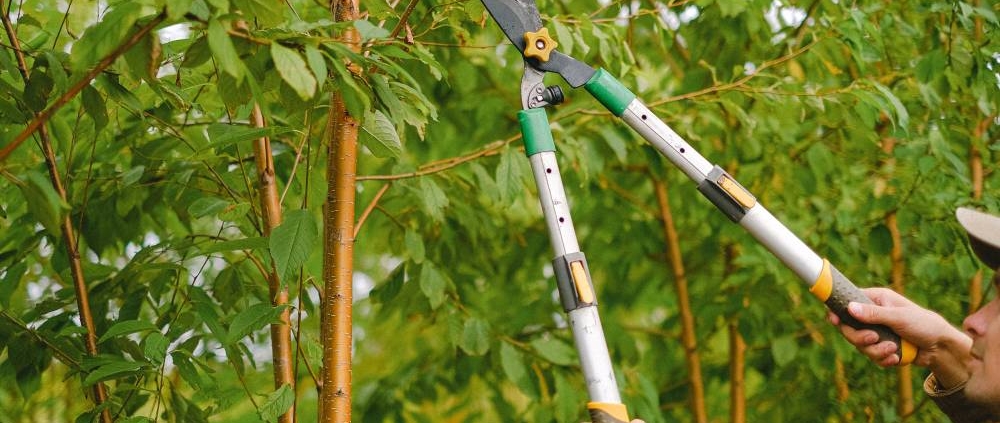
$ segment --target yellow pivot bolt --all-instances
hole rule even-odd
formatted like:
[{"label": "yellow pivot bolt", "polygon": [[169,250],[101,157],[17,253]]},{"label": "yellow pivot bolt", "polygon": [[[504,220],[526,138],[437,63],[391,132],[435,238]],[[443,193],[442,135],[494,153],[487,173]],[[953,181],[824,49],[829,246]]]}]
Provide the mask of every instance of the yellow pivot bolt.
[{"label": "yellow pivot bolt", "polygon": [[536,32],[527,32],[524,34],[525,42],[524,56],[537,59],[543,62],[549,61],[550,53],[559,45],[549,34],[547,28],[542,28]]}]

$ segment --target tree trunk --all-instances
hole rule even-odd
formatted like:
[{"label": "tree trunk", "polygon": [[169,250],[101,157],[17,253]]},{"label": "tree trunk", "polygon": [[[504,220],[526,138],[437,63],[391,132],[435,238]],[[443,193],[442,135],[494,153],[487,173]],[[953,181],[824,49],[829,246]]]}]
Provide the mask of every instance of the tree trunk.
[{"label": "tree trunk", "polygon": [[[356,184],[358,121],[348,113],[341,92],[334,92],[331,97],[331,108],[327,132],[329,139],[329,149],[327,171],[328,189],[326,205],[324,212],[324,258],[323,265],[324,291],[321,314],[321,336],[323,347],[322,385],[320,398],[319,421],[325,423],[345,423],[351,421],[352,284]],[[358,4],[351,0],[334,0],[329,4],[337,22],[357,20]],[[360,38],[356,30],[350,28],[344,32],[342,41],[355,51],[359,51]]]},{"label": "tree trunk", "polygon": [[[902,295],[905,290],[905,267],[901,235],[898,227],[896,211],[891,211],[884,217],[884,223],[890,233],[892,241],[892,246],[890,254],[891,266],[891,288]],[[911,366],[900,366],[896,368],[898,379],[897,394],[898,392],[897,412],[899,416],[906,417],[913,413],[914,405]],[[891,170],[895,160],[891,157],[896,141],[894,137],[884,137],[882,141],[882,150],[886,154],[885,167]],[[890,176],[885,176],[887,190]]]},{"label": "tree trunk", "polygon": [[[730,423],[746,423],[745,365],[745,353],[747,348],[744,339],[739,331],[738,317],[731,321],[728,328],[729,334],[730,362],[729,368],[730,384]],[[739,253],[738,247],[734,244],[728,244],[725,248],[725,262],[723,280],[736,272],[735,260]],[[743,306],[748,306],[750,298],[744,297]]]},{"label": "tree trunk", "polygon": [[[65,211],[60,223],[63,241],[69,263],[81,323],[86,330],[84,341],[86,351],[89,356],[98,356],[96,330],[90,306],[88,291],[78,248],[77,237],[71,219],[71,213]],[[43,123],[37,127],[41,147],[50,179],[54,189],[63,203],[68,203],[68,196],[60,177],[55,155],[47,128]],[[25,58],[15,31],[5,11],[1,19],[6,33],[16,56],[18,68],[26,85],[30,82],[30,75]],[[93,386],[94,401],[96,406],[102,405],[107,399],[107,392],[103,383],[99,382]],[[105,408],[100,415],[101,423],[108,423],[112,421],[109,408]],[[39,113],[35,113],[35,119],[41,121]],[[11,142],[11,146],[17,145]]]},{"label": "tree trunk", "polygon": [[669,259],[674,278],[678,299],[682,324],[682,344],[684,349],[688,371],[688,377],[691,388],[691,410],[695,422],[700,423],[707,422],[703,384],[693,316],[691,309],[687,287],[687,282],[680,250],[678,237],[670,208],[665,183],[653,177],[653,182],[660,209],[661,217],[668,246]]},{"label": "tree trunk", "polygon": [[[263,234],[270,237],[272,230],[282,222],[282,212],[275,175],[275,170],[270,140],[266,136],[255,140],[254,149],[258,180],[258,186],[263,218]],[[293,370],[294,363],[291,342],[291,329],[290,310],[286,307],[279,316],[279,323],[270,325],[273,362],[274,384],[277,389],[288,383],[294,393],[295,381]],[[281,286],[280,276],[273,265],[267,276],[270,296],[273,306],[287,306],[289,297],[287,287]],[[265,128],[266,124],[259,106],[255,104],[252,111],[252,124],[258,128]],[[279,423],[295,423],[295,408],[293,404],[287,412],[281,415],[278,420]]]},{"label": "tree trunk", "polygon": [[733,423],[746,423],[745,387],[745,357],[746,345],[744,340],[738,329],[738,324],[732,321],[729,325],[730,363],[730,421]]}]

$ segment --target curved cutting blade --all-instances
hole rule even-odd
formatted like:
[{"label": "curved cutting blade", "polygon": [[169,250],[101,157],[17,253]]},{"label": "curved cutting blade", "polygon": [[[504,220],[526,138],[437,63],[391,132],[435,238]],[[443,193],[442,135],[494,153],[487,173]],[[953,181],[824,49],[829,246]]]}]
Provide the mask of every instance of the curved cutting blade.
[{"label": "curved cutting blade", "polygon": [[524,33],[529,32],[535,32],[542,28],[541,19],[534,0],[481,0],[487,10],[499,25],[504,33],[516,48],[523,53],[525,48]]}]

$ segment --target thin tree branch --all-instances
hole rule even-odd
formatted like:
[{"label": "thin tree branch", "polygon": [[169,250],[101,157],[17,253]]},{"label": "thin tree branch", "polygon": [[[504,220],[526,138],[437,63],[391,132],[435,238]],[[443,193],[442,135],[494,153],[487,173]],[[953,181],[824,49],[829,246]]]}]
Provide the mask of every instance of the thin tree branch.
[{"label": "thin tree branch", "polygon": [[388,38],[391,39],[395,39],[399,34],[403,28],[407,25],[407,21],[410,15],[413,11],[419,0],[411,0],[401,16],[399,21],[392,31]]}]

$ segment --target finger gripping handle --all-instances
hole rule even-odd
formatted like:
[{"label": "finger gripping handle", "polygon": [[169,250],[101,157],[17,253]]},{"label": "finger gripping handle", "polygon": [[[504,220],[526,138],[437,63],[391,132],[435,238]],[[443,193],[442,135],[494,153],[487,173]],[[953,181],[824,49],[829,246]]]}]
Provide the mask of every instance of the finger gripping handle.
[{"label": "finger gripping handle", "polygon": [[914,360],[917,350],[911,343],[901,339],[899,335],[886,326],[864,323],[857,320],[849,313],[847,307],[850,302],[869,304],[874,304],[862,291],[827,261],[824,259],[824,266],[819,278],[810,290],[826,304],[829,309],[839,316],[841,322],[854,328],[872,330],[878,334],[879,342],[890,341],[897,345],[896,354],[900,359],[899,365],[909,364]]}]

